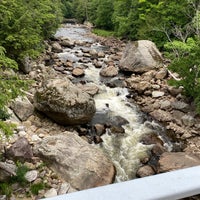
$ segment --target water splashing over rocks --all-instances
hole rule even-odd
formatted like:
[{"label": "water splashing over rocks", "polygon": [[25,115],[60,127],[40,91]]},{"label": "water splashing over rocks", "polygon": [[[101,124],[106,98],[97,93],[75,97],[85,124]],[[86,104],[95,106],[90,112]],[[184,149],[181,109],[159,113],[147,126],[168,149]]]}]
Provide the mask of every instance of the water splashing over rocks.
[{"label": "water splashing over rocks", "polygon": [[[95,124],[100,124],[107,126],[105,134],[101,136],[103,142],[97,145],[110,156],[114,163],[117,171],[116,182],[129,180],[134,178],[141,160],[148,157],[148,152],[152,147],[152,145],[145,145],[140,142],[143,135],[150,133],[155,125],[148,126],[152,122],[145,123],[142,114],[135,105],[129,102],[126,96],[130,94],[125,87],[117,87],[111,88],[105,85],[100,73],[103,67],[108,66],[110,61],[109,54],[105,53],[108,48],[98,44],[99,43],[94,43],[94,39],[89,40],[87,33],[87,29],[80,27],[68,26],[68,27],[58,31],[56,37],[70,38],[72,40],[78,39],[87,42],[87,43],[92,41],[94,44],[87,47],[81,47],[80,45],[76,45],[75,49],[80,54],[81,49],[81,55],[85,55],[89,57],[85,70],[85,75],[83,79],[86,83],[92,82],[99,88],[99,92],[94,97],[97,111],[90,125],[95,127]],[[69,52],[66,48],[65,53],[59,53],[58,56],[62,59],[69,60],[68,54],[70,54],[73,50]],[[119,133],[115,128],[110,128],[110,123],[114,127],[120,127],[124,130]],[[77,64],[82,65],[81,59],[74,59],[73,62]],[[101,57],[96,57],[100,51],[104,50],[105,54]],[[97,62],[101,63],[99,67],[95,66],[94,59],[98,59]],[[118,68],[118,61],[111,63]],[[95,131],[91,131],[90,134],[95,136]],[[120,125],[120,119],[123,119],[123,123]],[[90,55],[86,54],[90,52]]]}]

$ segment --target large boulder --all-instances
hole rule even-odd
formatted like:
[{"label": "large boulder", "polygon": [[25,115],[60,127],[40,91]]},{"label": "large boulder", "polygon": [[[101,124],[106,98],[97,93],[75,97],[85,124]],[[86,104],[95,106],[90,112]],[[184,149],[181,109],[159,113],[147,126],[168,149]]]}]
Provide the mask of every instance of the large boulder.
[{"label": "large boulder", "polygon": [[123,71],[133,72],[137,72],[141,73],[146,72],[153,69],[158,68],[161,66],[162,66],[163,60],[161,53],[159,51],[154,43],[150,41],[146,40],[138,40],[140,41],[129,42],[126,47],[121,59],[120,64],[120,69]]},{"label": "large boulder", "polygon": [[162,154],[159,161],[159,173],[166,172],[174,170],[186,168],[195,166],[200,165],[200,161],[199,157],[198,157],[193,154],[189,154],[185,152],[166,152]]},{"label": "large boulder", "polygon": [[91,96],[74,85],[73,85],[71,81],[66,78],[61,79],[57,78],[45,80],[41,86],[36,92],[34,96],[34,104],[35,108],[44,113],[56,122],[63,125],[68,125],[83,124],[89,122],[92,118],[96,110],[95,106],[95,102]]},{"label": "large boulder", "polygon": [[35,153],[43,159],[59,174],[69,183],[76,189],[81,190],[90,188],[104,185],[112,183],[115,175],[115,169],[110,159],[99,149],[89,144],[84,140],[74,133],[66,132],[62,134],[52,136],[48,136],[35,146]]}]

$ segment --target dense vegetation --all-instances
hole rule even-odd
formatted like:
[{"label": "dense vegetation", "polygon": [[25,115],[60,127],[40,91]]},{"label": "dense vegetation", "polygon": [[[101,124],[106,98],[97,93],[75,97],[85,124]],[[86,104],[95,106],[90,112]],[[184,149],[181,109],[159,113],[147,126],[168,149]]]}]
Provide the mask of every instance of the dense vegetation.
[{"label": "dense vegetation", "polygon": [[152,40],[159,47],[161,51],[165,52],[165,56],[171,58],[172,64],[168,67],[179,74],[181,78],[179,82],[174,81],[174,84],[178,86],[183,86],[185,94],[195,101],[197,106],[197,111],[200,113],[200,47],[200,0],[120,0],[74,0],[72,1],[68,0],[69,8],[71,9],[71,17],[75,17],[81,22],[86,20],[92,22],[96,28],[107,29],[105,30],[114,31],[114,35],[120,37],[134,40],[145,39]]},{"label": "dense vegetation", "polygon": [[25,0],[1,0],[0,3],[0,128],[3,132],[7,133],[11,133],[11,126],[7,126],[3,121],[8,117],[6,106],[9,101],[17,96],[22,93],[22,89],[26,88],[27,84],[16,75],[18,73],[15,73],[22,64],[24,59],[29,58],[36,58],[40,54],[43,49],[43,41],[51,36],[55,31],[58,27],[61,22],[62,18],[62,11],[64,11],[64,6],[60,0],[55,1],[51,0],[33,0],[29,1]]}]

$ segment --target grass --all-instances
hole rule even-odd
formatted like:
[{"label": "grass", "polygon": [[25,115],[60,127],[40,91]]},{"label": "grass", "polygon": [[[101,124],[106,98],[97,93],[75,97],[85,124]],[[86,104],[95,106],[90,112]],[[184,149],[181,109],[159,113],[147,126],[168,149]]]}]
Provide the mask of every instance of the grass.
[{"label": "grass", "polygon": [[35,184],[32,184],[30,188],[31,193],[35,195],[38,195],[39,191],[45,188],[45,184],[43,183],[39,183]]},{"label": "grass", "polygon": [[12,193],[12,189],[9,183],[0,183],[0,194],[5,195],[8,197],[10,197]]},{"label": "grass", "polygon": [[92,32],[93,33],[99,36],[106,37],[110,37],[114,36],[114,32],[112,31],[105,30],[101,29],[93,29]]}]

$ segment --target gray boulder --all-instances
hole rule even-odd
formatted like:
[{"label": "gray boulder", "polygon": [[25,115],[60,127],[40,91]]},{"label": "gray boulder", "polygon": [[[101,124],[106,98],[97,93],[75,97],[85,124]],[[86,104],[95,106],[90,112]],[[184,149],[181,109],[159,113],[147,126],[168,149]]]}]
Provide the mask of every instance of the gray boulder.
[{"label": "gray boulder", "polygon": [[91,96],[74,85],[73,85],[71,81],[66,78],[61,79],[57,78],[45,80],[41,86],[36,92],[34,96],[34,104],[35,108],[44,113],[53,120],[58,123],[64,125],[68,125],[83,124],[89,122],[92,118],[96,110],[95,106],[95,102]]},{"label": "gray boulder", "polygon": [[7,155],[15,160],[18,160],[23,162],[24,161],[28,160],[28,161],[32,159],[33,155],[32,148],[27,139],[23,137],[21,137],[17,140],[16,140],[8,150],[7,148]]},{"label": "gray boulder", "polygon": [[14,112],[18,117],[21,121],[24,121],[28,119],[28,117],[30,117],[34,112],[34,107],[28,99],[28,98],[24,96],[25,97],[21,97],[21,96],[15,99],[11,105],[11,107]]},{"label": "gray boulder", "polygon": [[150,41],[146,40],[138,40],[140,41],[129,42],[126,47],[122,56],[120,63],[120,68],[122,71],[137,72],[143,73],[144,72],[161,67],[163,62],[163,59],[161,54],[154,43]]},{"label": "gray boulder", "polygon": [[65,135],[59,135],[49,136],[45,138],[35,146],[35,153],[43,159],[59,174],[64,178],[66,182],[70,183],[74,188],[80,190],[95,187],[112,183],[113,179],[115,175],[115,169],[110,159],[99,149],[89,144],[74,133],[69,132],[65,132]]},{"label": "gray boulder", "polygon": [[15,164],[10,162],[11,163],[7,162],[0,162],[0,182],[5,182],[9,180],[11,178],[9,177],[16,176],[16,174],[17,168]]}]

